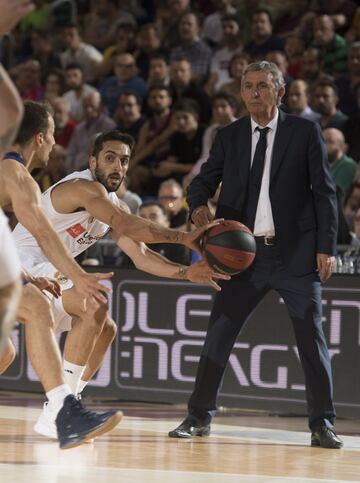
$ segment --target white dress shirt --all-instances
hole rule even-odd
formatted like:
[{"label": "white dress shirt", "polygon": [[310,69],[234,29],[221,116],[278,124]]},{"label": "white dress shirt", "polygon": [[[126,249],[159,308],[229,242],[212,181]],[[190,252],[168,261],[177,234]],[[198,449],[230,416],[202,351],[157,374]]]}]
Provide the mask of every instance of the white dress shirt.
[{"label": "white dress shirt", "polygon": [[271,165],[274,141],[278,122],[279,111],[276,109],[276,116],[265,126],[259,126],[251,117],[252,146],[251,144],[251,166],[254,157],[256,146],[260,136],[260,132],[256,128],[262,129],[266,127],[270,128],[267,134],[267,147],[266,151],[263,175],[254,225],[254,236],[275,236],[275,230],[269,194],[270,174]]}]

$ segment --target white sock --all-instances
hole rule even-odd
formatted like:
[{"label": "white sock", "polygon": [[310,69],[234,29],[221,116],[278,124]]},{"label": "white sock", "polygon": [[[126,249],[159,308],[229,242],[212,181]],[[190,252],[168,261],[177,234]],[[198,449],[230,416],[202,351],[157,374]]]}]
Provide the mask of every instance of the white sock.
[{"label": "white sock", "polygon": [[68,384],[62,384],[47,392],[46,391],[46,396],[49,402],[48,405],[49,409],[57,415],[63,405],[64,399],[70,394],[72,394],[71,390]]},{"label": "white sock", "polygon": [[88,383],[90,381],[85,381],[81,379],[79,382],[77,389],[77,394],[81,394],[84,389]]},{"label": "white sock", "polygon": [[86,366],[80,366],[64,360],[63,362],[64,374],[65,382],[69,385],[71,390],[73,394],[77,395],[77,388],[83,374]]}]

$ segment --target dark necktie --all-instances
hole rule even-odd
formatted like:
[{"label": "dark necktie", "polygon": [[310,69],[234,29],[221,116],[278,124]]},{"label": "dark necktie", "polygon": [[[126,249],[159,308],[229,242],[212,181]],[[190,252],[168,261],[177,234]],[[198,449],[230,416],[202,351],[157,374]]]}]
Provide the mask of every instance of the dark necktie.
[{"label": "dark necktie", "polygon": [[270,128],[266,127],[262,129],[256,126],[256,130],[260,132],[260,136],[256,146],[252,164],[249,175],[248,184],[247,196],[244,213],[244,224],[253,231],[254,227],[256,213],[260,191],[264,167],[267,144],[267,134]]}]

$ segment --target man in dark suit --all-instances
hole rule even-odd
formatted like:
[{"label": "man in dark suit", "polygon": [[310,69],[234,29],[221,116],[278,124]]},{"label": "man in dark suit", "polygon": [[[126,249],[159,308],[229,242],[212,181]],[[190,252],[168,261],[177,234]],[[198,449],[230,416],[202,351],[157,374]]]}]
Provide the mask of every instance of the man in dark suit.
[{"label": "man in dark suit", "polygon": [[229,281],[221,282],[222,290],[215,299],[198,368],[195,386],[188,405],[189,414],[180,426],[169,433],[170,437],[184,438],[209,435],[211,419],[215,412],[217,395],[232,348],[241,329],[255,308],[270,289],[275,289],[284,300],[293,323],[300,359],[305,375],[310,428],[312,432],[311,445],[339,449],[343,444],[333,430],[335,415],[332,399],[332,380],[330,359],[322,327],[321,283],[329,278],[333,269],[337,227],[336,197],[328,166],[326,151],[319,127],[311,121],[286,114],[277,108],[285,92],[283,76],[275,64],[263,61],[249,65],[245,71],[242,86],[242,95],[250,116],[242,118],[218,132],[208,159],[203,165],[200,173],[189,186],[188,199],[192,220],[196,226],[202,226],[212,218],[207,203],[222,181],[216,216],[243,222],[254,232],[257,246],[257,256],[252,266]]}]

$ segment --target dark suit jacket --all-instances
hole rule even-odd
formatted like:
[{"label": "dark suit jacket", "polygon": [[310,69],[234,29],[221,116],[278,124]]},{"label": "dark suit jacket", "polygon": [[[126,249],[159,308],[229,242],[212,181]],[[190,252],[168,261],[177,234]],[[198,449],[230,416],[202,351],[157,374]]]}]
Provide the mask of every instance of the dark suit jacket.
[{"label": "dark suit jacket", "polygon": [[[282,259],[287,267],[297,276],[312,272],[316,267],[316,252],[334,254],[337,234],[337,205],[335,188],[330,175],[325,146],[319,126],[311,121],[289,115],[279,110],[278,127],[275,135],[271,167],[269,195],[273,214],[276,235]],[[218,204],[217,217],[242,221],[242,214],[245,202],[250,165],[251,149],[251,118],[247,116],[218,131],[208,159],[203,165],[199,175],[194,178],[188,189],[188,200],[191,212],[200,205],[206,205],[208,199],[212,197],[221,181],[222,185]]]}]

